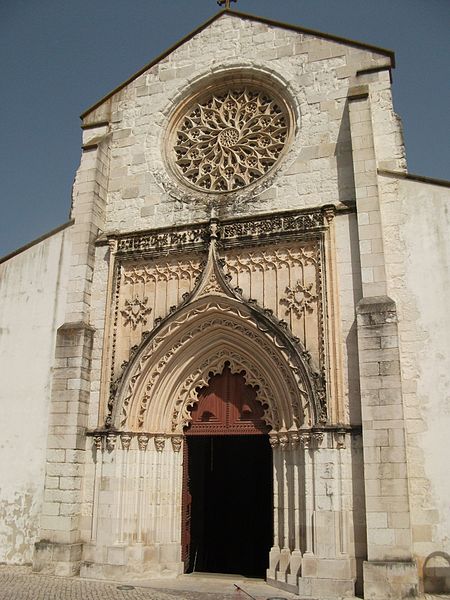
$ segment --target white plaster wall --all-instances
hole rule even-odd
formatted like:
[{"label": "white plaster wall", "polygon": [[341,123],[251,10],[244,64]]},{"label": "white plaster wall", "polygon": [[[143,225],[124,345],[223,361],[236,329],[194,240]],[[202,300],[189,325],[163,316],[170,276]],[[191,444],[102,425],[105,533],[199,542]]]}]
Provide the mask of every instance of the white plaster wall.
[{"label": "white plaster wall", "polygon": [[51,375],[54,353],[56,329],[63,323],[65,299],[65,286],[69,256],[69,240],[70,230],[66,229],[47,238],[0,265],[0,402],[2,418],[2,433],[0,445],[0,562],[15,563],[31,562],[34,541],[37,539],[40,511],[42,507]]},{"label": "white plaster wall", "polygon": [[423,560],[432,552],[439,551],[450,553],[450,484],[448,460],[450,453],[450,357],[449,349],[450,329],[449,302],[450,278],[450,189],[446,187],[391,177],[381,177],[381,186],[383,193],[382,218],[384,224],[389,293],[398,305],[403,394],[407,424],[408,468],[414,553]]}]

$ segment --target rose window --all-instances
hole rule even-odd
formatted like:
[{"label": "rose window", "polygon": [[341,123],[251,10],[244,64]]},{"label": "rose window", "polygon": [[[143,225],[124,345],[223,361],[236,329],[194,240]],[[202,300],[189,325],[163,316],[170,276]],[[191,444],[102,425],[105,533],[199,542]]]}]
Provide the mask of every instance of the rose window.
[{"label": "rose window", "polygon": [[178,123],[174,148],[176,169],[190,184],[209,192],[230,192],[251,184],[267,173],[277,161],[285,146],[288,137],[289,117],[283,103],[274,99],[268,93],[247,89],[241,90],[229,90],[223,93],[212,95],[205,101],[197,103],[188,110]]}]

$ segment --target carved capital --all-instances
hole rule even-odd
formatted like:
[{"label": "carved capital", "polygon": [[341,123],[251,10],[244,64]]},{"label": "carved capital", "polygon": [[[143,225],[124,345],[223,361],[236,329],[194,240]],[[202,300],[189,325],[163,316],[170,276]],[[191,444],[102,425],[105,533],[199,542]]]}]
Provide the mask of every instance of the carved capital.
[{"label": "carved capital", "polygon": [[162,452],[164,450],[165,444],[165,437],[160,435],[155,437],[154,440],[155,447],[158,452]]},{"label": "carved capital", "polygon": [[118,244],[116,239],[110,238],[109,238],[107,242],[109,247],[109,250],[112,257],[117,251],[117,248]]},{"label": "carved capital", "polygon": [[297,448],[299,446],[300,440],[300,434],[297,432],[290,432],[289,435],[289,439],[290,447],[293,449]]},{"label": "carved capital", "polygon": [[278,436],[280,448],[284,450],[285,449],[288,447],[289,442],[289,438],[287,434],[286,433],[282,433],[278,435]]},{"label": "carved capital", "polygon": [[274,449],[278,447],[279,446],[279,442],[278,438],[276,434],[270,434],[269,438],[269,442],[272,449]]},{"label": "carved capital", "polygon": [[339,430],[335,432],[335,440],[336,448],[339,449],[345,449],[346,447],[346,431],[344,430]]},{"label": "carved capital", "polygon": [[149,435],[145,434],[140,434],[138,437],[138,446],[141,451],[145,451],[147,448],[147,447],[149,440]]},{"label": "carved capital", "polygon": [[324,433],[322,432],[313,432],[311,435],[311,441],[313,446],[316,447],[320,447],[323,441],[324,437]]},{"label": "carved capital", "polygon": [[106,435],[106,447],[109,452],[113,451],[115,447],[116,442],[116,438],[117,438],[116,434],[110,433]]},{"label": "carved capital", "polygon": [[103,436],[99,435],[95,435],[93,438],[94,446],[97,452],[98,451],[102,451],[103,449]]},{"label": "carved capital", "polygon": [[303,448],[307,449],[311,447],[311,437],[310,433],[306,433],[306,432],[300,434],[300,444],[301,444]]},{"label": "carved capital", "polygon": [[322,211],[325,218],[328,224],[329,225],[330,225],[334,218],[336,214],[336,207],[333,205],[325,205],[327,206],[322,207]]},{"label": "carved capital", "polygon": [[171,440],[173,449],[176,453],[180,452],[182,444],[183,437],[181,436],[172,436]]},{"label": "carved capital", "polygon": [[121,434],[120,437],[122,448],[124,450],[129,450],[132,438],[133,437],[129,434],[128,434],[124,433],[126,434]]}]

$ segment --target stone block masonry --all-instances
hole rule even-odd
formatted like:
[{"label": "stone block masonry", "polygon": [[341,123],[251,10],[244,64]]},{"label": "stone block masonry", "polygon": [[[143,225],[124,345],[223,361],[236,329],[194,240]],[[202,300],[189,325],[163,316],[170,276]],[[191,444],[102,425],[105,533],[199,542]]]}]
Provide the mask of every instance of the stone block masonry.
[{"label": "stone block masonry", "polygon": [[43,571],[60,575],[73,575],[79,572],[81,558],[80,527],[80,518],[82,498],[82,484],[84,472],[84,453],[88,411],[91,355],[94,329],[83,322],[62,325],[58,331],[56,345],[56,357],[59,365],[54,369],[52,395],[49,420],[48,443],[46,470],[46,488],[40,526],[40,540],[37,544],[33,565],[35,571]]},{"label": "stone block masonry", "polygon": [[374,600],[390,598],[410,598],[418,593],[417,567],[412,559],[412,544],[407,474],[405,428],[404,424],[396,307],[394,302],[388,297],[362,298],[357,307],[357,316],[363,434],[367,524],[367,540],[368,560],[364,565],[364,581],[365,597]]}]

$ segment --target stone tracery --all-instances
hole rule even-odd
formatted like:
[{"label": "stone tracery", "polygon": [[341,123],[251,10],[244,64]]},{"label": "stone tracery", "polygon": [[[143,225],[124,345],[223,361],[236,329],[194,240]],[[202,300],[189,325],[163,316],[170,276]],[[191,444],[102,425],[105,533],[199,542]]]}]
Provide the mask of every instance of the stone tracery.
[{"label": "stone tracery", "polygon": [[[145,348],[123,392],[124,396],[121,405],[118,426],[152,430],[152,426],[148,421],[151,398],[158,398],[157,388],[166,388],[165,378],[170,379],[174,398],[171,416],[173,432],[181,432],[190,417],[188,409],[196,400],[195,389],[200,385],[205,385],[210,371],[221,370],[225,361],[235,361],[236,369],[248,371],[247,382],[265,389],[260,399],[263,405],[267,405],[266,414],[267,423],[274,428],[309,425],[314,418],[309,412],[309,400],[310,392],[296,366],[283,356],[283,349],[276,340],[265,340],[268,332],[259,331],[248,315],[229,306],[208,302],[203,307],[191,310],[174,322]],[[259,348],[258,367],[252,359],[252,349],[236,352],[236,347],[241,337]],[[183,366],[191,354],[196,354],[198,365],[194,371],[186,372]],[[283,414],[278,416],[278,410],[273,402],[276,397],[284,404]],[[162,414],[157,414],[157,407],[152,407],[152,419],[167,421]],[[268,373],[276,374],[267,385],[260,385],[268,378]],[[170,343],[166,343],[169,337],[174,340]],[[173,382],[178,377],[178,384]]]},{"label": "stone tracery", "polygon": [[[264,386],[274,398],[284,398],[293,405],[289,418],[285,409],[281,419],[276,418],[270,403],[260,400],[269,407],[267,423],[275,430],[291,427],[306,427],[326,422],[327,415],[321,347],[316,346],[323,338],[319,302],[314,297],[314,309],[307,311],[309,321],[303,327],[303,314],[286,322],[281,307],[281,290],[299,281],[308,288],[313,284],[315,295],[322,289],[321,268],[321,247],[316,234],[298,242],[298,230],[320,227],[324,220],[320,215],[301,213],[297,215],[284,215],[257,223],[258,239],[243,252],[236,249],[236,238],[255,234],[255,222],[246,222],[219,224],[213,220],[209,225],[209,242],[209,258],[205,264],[199,247],[190,245],[191,237],[183,230],[175,248],[186,244],[193,253],[181,259],[175,254],[172,259],[159,244],[149,251],[149,260],[145,260],[147,249],[139,242],[139,250],[125,248],[127,259],[118,263],[117,281],[122,282],[122,302],[135,296],[152,296],[151,306],[155,306],[156,290],[147,286],[158,284],[158,298],[165,300],[165,318],[153,318],[148,331],[140,331],[121,339],[121,357],[126,359],[115,370],[105,422],[108,429],[113,424],[121,429],[128,426],[137,431],[153,431],[157,421],[148,422],[148,414],[163,410],[157,400],[162,393],[167,398],[167,388],[160,389],[160,381],[166,378],[165,372],[177,373],[176,386],[172,378],[170,386],[173,403],[183,398],[175,409],[178,416],[170,412],[157,419],[165,432],[181,433],[186,423],[181,416],[196,399],[195,389],[202,377],[200,365],[212,360],[228,332],[233,332],[227,347],[228,355],[245,350],[250,343],[255,348],[265,348],[266,370],[261,370],[250,353],[247,360],[242,356],[238,363],[249,373],[258,371],[260,380],[269,371],[277,371],[291,389],[275,384]],[[266,237],[274,228],[285,236],[292,230],[296,238],[273,246]],[[191,354],[199,360],[181,373],[177,366],[191,359]],[[208,353],[203,353],[202,342],[207,336],[209,345]],[[296,331],[297,320],[306,332]],[[214,338],[214,330],[220,330],[219,338]],[[275,297],[271,291],[274,285],[277,291]],[[196,284],[194,278],[203,271]],[[161,304],[159,299],[158,311],[161,315]]]},{"label": "stone tracery", "polygon": [[213,94],[205,101],[196,103],[181,120],[177,128],[174,150],[177,169],[189,183],[205,191],[218,192],[228,192],[241,188],[254,182],[264,175],[277,161],[285,146],[289,130],[289,118],[284,106],[265,92],[247,88],[243,89],[230,89],[226,92]]}]

